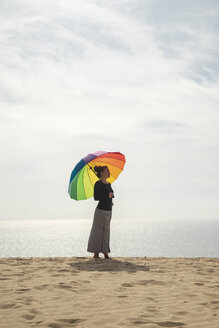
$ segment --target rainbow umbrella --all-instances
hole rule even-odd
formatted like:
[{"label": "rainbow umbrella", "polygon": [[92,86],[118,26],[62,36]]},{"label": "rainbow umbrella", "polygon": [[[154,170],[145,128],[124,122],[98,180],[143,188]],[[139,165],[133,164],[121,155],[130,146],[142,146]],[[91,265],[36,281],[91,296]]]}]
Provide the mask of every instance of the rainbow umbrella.
[{"label": "rainbow umbrella", "polygon": [[71,198],[77,200],[84,200],[93,197],[94,189],[94,185],[97,180],[99,180],[95,171],[94,170],[94,166],[99,165],[103,166],[106,165],[108,166],[110,173],[110,177],[106,180],[112,184],[118,177],[122,171],[126,161],[124,155],[118,152],[97,151],[89,154],[81,159],[76,165],[73,170],[71,174],[69,183],[68,192]]}]

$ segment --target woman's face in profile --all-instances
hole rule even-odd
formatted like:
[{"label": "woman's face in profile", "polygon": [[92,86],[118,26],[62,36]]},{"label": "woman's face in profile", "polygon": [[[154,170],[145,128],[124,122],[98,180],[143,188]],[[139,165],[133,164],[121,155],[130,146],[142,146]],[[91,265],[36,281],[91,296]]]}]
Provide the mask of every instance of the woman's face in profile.
[{"label": "woman's face in profile", "polygon": [[103,172],[103,176],[106,178],[110,177],[110,172],[108,168],[105,168]]}]

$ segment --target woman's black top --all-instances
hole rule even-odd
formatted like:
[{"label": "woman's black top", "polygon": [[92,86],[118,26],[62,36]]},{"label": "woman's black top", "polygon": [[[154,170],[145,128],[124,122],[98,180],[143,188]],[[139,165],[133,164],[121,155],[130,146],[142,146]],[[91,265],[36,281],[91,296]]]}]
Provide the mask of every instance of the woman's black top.
[{"label": "woman's black top", "polygon": [[114,192],[112,188],[110,183],[106,184],[104,184],[101,180],[97,180],[94,186],[94,198],[95,200],[99,200],[99,202],[97,206],[99,209],[111,211],[112,209],[112,198],[114,198],[114,196],[111,198],[108,197],[109,192]]}]

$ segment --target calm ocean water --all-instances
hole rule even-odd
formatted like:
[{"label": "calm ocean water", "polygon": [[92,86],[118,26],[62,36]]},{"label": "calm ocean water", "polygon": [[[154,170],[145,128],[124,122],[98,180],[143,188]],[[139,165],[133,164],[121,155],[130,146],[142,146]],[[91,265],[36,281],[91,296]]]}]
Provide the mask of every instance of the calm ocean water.
[{"label": "calm ocean water", "polygon": [[[169,220],[155,221],[139,219],[120,219],[112,218],[111,223],[110,240],[111,256],[140,256],[155,257],[159,256],[170,257],[219,257],[219,220],[200,221],[196,220],[191,221],[185,220],[186,221]],[[86,251],[90,231],[92,224],[92,219],[62,219],[57,220],[4,220],[0,221],[0,257],[47,257],[64,256],[68,257],[75,256],[93,256],[93,254]]]}]

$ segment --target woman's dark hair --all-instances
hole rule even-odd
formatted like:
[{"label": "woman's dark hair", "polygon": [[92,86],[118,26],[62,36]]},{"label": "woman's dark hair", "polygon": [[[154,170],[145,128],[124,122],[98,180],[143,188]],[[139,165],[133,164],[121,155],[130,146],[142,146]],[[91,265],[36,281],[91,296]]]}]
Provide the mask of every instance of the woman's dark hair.
[{"label": "woman's dark hair", "polygon": [[101,172],[103,172],[106,167],[107,169],[107,166],[95,166],[94,169],[97,173],[97,177],[100,178],[101,178]]}]

